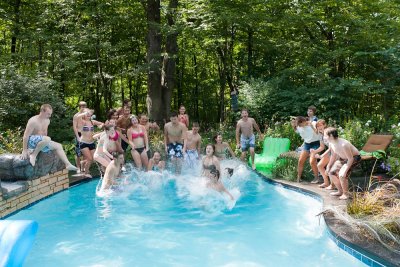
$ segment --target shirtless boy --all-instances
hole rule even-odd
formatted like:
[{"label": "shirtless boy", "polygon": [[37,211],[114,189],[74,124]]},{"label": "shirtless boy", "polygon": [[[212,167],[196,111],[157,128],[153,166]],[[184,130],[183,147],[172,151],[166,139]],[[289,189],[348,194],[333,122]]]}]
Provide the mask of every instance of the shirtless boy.
[{"label": "shirtless boy", "polygon": [[197,122],[193,122],[191,131],[187,131],[186,136],[185,145],[183,149],[183,151],[185,158],[185,163],[186,161],[188,167],[191,168],[197,167],[196,166],[199,159],[201,143],[201,137],[198,132],[199,132],[200,127],[198,123]]},{"label": "shirtless boy", "polygon": [[124,151],[126,151],[129,146],[129,142],[127,138],[127,131],[130,127],[131,123],[131,114],[130,107],[128,106],[124,106],[123,109],[123,115],[120,116],[116,123],[117,129],[121,134],[121,145]]},{"label": "shirtless boy", "polygon": [[115,184],[115,180],[120,174],[122,165],[124,164],[124,156],[122,152],[113,152],[112,155],[113,155],[113,159],[107,167],[106,169],[101,187],[101,190],[110,189],[111,186]]},{"label": "shirtless boy", "polygon": [[352,168],[356,165],[361,161],[361,157],[359,152],[356,147],[346,140],[338,137],[337,129],[330,127],[324,130],[324,136],[328,141],[330,146],[331,154],[330,160],[326,168],[326,172],[331,180],[339,191],[331,193],[331,195],[336,196],[343,200],[348,199],[349,195],[348,188],[348,175]]},{"label": "shirtless boy", "polygon": [[254,153],[255,143],[255,137],[253,131],[253,126],[259,134],[259,139],[262,140],[263,136],[257,123],[253,118],[248,117],[248,110],[244,108],[241,112],[241,118],[238,122],[236,128],[236,137],[237,149],[241,148],[242,153],[241,154],[241,160],[244,161],[248,150],[250,151],[252,165],[252,169],[255,169],[254,159],[255,151]]},{"label": "shirtless boy", "polygon": [[[63,162],[68,170],[76,172],[77,168],[71,164],[68,160],[64,151],[62,147],[59,143],[52,141],[50,137],[47,136],[48,128],[50,122],[50,118],[52,114],[52,109],[51,105],[47,104],[43,104],[40,109],[39,115],[36,115],[29,119],[23,136],[23,149],[21,157],[23,159],[29,159],[32,166],[35,166],[37,156],[39,152],[48,152],[54,150],[57,155]],[[29,149],[34,150],[29,156]]]},{"label": "shirtless boy", "polygon": [[84,113],[84,109],[87,108],[87,103],[83,101],[80,101],[78,105],[79,109],[79,113],[74,114],[73,119],[73,129],[75,137],[76,144],[75,145],[75,151],[76,155],[75,156],[76,166],[78,167],[78,171],[82,171],[81,168],[81,158],[82,154],[80,148],[80,144],[79,140],[80,140],[81,133],[80,131],[83,125],[82,124],[82,120],[78,119],[78,115],[82,114]]},{"label": "shirtless boy", "polygon": [[[177,113],[172,112],[170,116],[170,121],[164,127],[164,140],[165,150],[172,163],[176,173],[180,173],[181,165],[181,161],[183,157],[183,151],[187,129],[185,125],[178,121]],[[183,144],[181,143],[183,139]]]}]

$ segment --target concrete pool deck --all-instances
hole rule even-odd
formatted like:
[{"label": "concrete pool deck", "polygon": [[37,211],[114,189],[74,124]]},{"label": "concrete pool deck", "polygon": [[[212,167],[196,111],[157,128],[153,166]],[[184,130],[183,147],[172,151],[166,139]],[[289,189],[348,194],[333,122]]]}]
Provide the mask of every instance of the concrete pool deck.
[{"label": "concrete pool deck", "polygon": [[370,266],[400,266],[400,255],[386,248],[382,244],[360,227],[353,225],[346,221],[347,212],[346,211],[346,207],[348,200],[341,200],[337,197],[330,196],[331,191],[319,188],[317,184],[313,184],[306,182],[297,183],[285,180],[267,178],[264,174],[257,172],[264,178],[273,183],[281,184],[285,187],[298,191],[308,193],[321,199],[323,205],[321,213],[324,217],[326,223],[330,232],[336,241],[338,246],[365,263]]}]

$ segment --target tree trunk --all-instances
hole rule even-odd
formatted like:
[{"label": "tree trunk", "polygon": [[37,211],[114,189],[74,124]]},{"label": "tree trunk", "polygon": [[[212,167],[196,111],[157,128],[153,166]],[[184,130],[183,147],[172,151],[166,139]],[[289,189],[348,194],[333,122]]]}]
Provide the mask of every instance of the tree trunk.
[{"label": "tree trunk", "polygon": [[148,91],[147,103],[149,118],[161,123],[163,116],[161,108],[162,104],[161,79],[161,41],[160,24],[161,20],[160,11],[160,0],[147,0],[146,10],[147,14],[147,25],[148,29],[147,36],[147,62],[149,66],[148,75],[147,79],[148,81],[147,85]]},{"label": "tree trunk", "polygon": [[176,57],[178,53],[178,47],[177,38],[178,34],[176,30],[173,30],[175,23],[176,10],[178,5],[178,0],[170,0],[169,3],[167,15],[167,20],[170,34],[167,35],[166,40],[166,44],[165,53],[163,61],[162,96],[163,118],[167,120],[169,116],[170,112],[171,102],[172,93],[175,88],[176,80]]},{"label": "tree trunk", "polygon": [[11,52],[12,54],[16,53],[17,36],[19,35],[20,12],[21,0],[15,0],[14,7],[14,22],[12,35],[11,42]]}]

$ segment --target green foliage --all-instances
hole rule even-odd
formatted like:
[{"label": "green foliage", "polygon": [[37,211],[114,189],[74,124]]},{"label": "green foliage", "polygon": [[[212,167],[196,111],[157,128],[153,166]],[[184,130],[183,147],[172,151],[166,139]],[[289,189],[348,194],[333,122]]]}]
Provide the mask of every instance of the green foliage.
[{"label": "green foliage", "polygon": [[[297,181],[297,175],[298,157],[297,152],[292,152],[281,156],[278,158],[276,164],[272,170],[272,178],[277,179],[282,179],[290,181]],[[309,181],[313,179],[312,171],[308,161],[304,164],[304,169],[302,175],[302,179]]]},{"label": "green foliage", "polygon": [[8,129],[4,131],[0,131],[0,154],[7,153],[11,153],[20,154],[22,151],[23,141],[22,143],[23,132],[21,128],[17,128],[14,130]]},{"label": "green foliage", "polygon": [[373,128],[371,125],[371,119],[364,123],[356,118],[345,123],[343,128],[339,126],[338,128],[339,132],[339,136],[347,140],[360,150],[362,149],[370,135],[373,133]]},{"label": "green foliage", "polygon": [[16,72],[14,68],[0,69],[0,94],[2,97],[0,103],[0,130],[12,129],[16,127],[25,126],[30,117],[39,113],[40,106],[45,103],[52,104],[54,117],[58,117],[66,111],[62,101],[54,87],[55,84],[53,80],[40,76],[36,76],[32,78],[28,76],[20,75]]}]

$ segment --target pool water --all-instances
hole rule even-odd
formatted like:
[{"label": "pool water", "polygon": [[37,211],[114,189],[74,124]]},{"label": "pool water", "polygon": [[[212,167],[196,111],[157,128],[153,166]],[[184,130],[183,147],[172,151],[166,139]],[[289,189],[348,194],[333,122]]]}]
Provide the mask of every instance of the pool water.
[{"label": "pool water", "polygon": [[102,197],[96,195],[99,179],[70,188],[12,216],[8,219],[27,219],[36,220],[39,224],[39,230],[31,251],[25,262],[25,266],[75,266],[107,267],[138,266],[144,267],[155,266],[223,266],[227,267],[290,266],[365,266],[364,264],[339,248],[329,236],[322,218],[315,216],[321,212],[322,203],[312,197],[268,183],[260,177],[243,166],[236,166],[234,174],[231,178],[224,177],[224,184],[237,199],[236,203],[228,197],[205,186],[204,178],[188,175],[175,176],[170,174],[140,173],[134,172],[124,180],[124,184],[118,192]]}]

